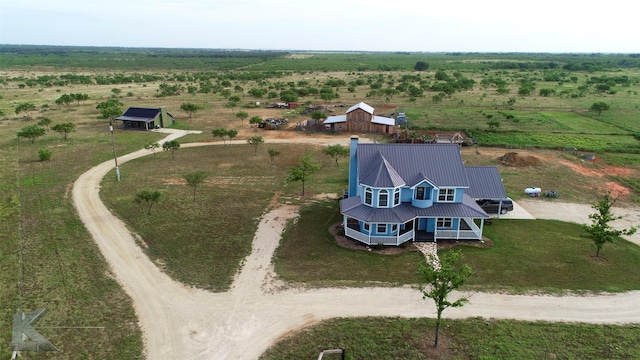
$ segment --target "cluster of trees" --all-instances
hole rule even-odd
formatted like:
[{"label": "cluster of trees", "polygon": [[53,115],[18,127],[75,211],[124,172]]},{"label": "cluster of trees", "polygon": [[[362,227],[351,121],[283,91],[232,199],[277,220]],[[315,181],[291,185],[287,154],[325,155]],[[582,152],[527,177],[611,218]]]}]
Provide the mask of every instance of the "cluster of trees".
[{"label": "cluster of trees", "polygon": [[69,94],[65,94],[61,95],[58,99],[55,100],[55,103],[59,105],[68,105],[74,102],[76,102],[78,106],[79,105],[90,98],[88,94],[80,93],[71,93]]},{"label": "cluster of trees", "polygon": [[[42,125],[50,123],[50,119],[44,118],[47,120],[43,121],[38,124],[24,127],[19,131],[17,133],[18,138],[24,138],[29,140],[33,144],[35,143],[36,139],[45,135],[47,131]],[[75,124],[71,122],[65,122],[52,125],[50,129],[60,134],[65,141],[68,137],[68,134],[75,131]]]},{"label": "cluster of trees", "polygon": [[226,145],[226,140],[224,139],[228,137],[230,141],[237,136],[238,132],[238,131],[234,129],[216,128],[212,130],[212,134],[214,138],[221,137],[223,140],[224,145]]},{"label": "cluster of trees", "polygon": [[101,111],[101,118],[110,120],[110,122],[116,117],[123,113],[123,108],[124,104],[116,99],[111,99],[104,102],[99,103],[95,108]]}]

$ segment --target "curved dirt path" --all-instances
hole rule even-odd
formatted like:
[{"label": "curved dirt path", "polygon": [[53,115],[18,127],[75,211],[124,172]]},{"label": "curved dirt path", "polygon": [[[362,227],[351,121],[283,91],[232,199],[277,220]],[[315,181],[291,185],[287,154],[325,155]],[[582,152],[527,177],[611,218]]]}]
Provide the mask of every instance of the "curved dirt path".
[{"label": "curved dirt path", "polygon": [[[105,256],[119,282],[131,297],[143,332],[146,359],[256,359],[272,344],[284,335],[322,320],[335,317],[370,316],[435,317],[435,309],[432,303],[423,300],[419,292],[409,287],[395,288],[334,288],[307,290],[281,288],[273,273],[271,259],[287,221],[297,216],[297,208],[293,206],[282,206],[263,215],[254,238],[252,251],[228,293],[211,293],[187,287],[171,279],[154,265],[136,244],[134,238],[123,223],[112,215],[99,199],[99,182],[113,167],[113,161],[107,161],[82,174],[73,185],[73,200],[81,219]],[[469,294],[471,302],[463,308],[448,309],[446,317],[461,318],[476,316],[525,320],[574,321],[593,323],[640,323],[640,291],[634,291],[615,295],[605,294],[597,296],[541,296],[480,293]],[[119,158],[121,164],[133,159],[151,154],[144,149]],[[337,143],[337,138],[314,140],[318,144]],[[177,131],[163,141],[182,136]],[[299,139],[292,139],[288,142],[299,142]],[[184,147],[197,146],[185,143]]]}]

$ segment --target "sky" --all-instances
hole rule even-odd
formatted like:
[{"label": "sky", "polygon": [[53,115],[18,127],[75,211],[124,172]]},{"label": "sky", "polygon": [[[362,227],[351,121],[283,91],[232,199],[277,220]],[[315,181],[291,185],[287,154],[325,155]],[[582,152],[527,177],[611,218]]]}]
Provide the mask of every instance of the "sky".
[{"label": "sky", "polygon": [[640,27],[637,20],[639,3],[629,0],[615,0],[587,2],[572,0],[545,0],[529,1],[507,0],[322,0],[311,1],[305,0],[0,0],[0,44],[186,48],[349,51],[468,52],[628,53],[640,53]]}]

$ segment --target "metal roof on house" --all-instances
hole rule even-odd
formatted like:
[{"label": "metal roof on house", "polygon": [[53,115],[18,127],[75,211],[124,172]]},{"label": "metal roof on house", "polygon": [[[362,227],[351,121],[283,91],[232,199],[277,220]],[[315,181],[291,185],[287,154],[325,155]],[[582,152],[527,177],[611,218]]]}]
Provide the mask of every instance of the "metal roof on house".
[{"label": "metal roof on house", "polygon": [[471,197],[465,194],[462,203],[435,203],[431,206],[427,208],[417,208],[408,203],[404,203],[392,208],[376,208],[363,204],[360,196],[356,196],[341,200],[340,205],[342,214],[358,220],[370,223],[403,223],[419,217],[442,218],[490,218],[475,202]]},{"label": "metal roof on house", "polygon": [[332,116],[326,117],[328,118],[323,121],[323,124],[330,124],[335,123],[346,122],[346,115],[338,115],[336,116]]},{"label": "metal roof on house", "polygon": [[346,112],[347,114],[357,109],[361,109],[370,114],[373,114],[374,112],[374,108],[367,104],[363,102],[361,102],[357,104],[352,106],[353,107],[348,108]]},{"label": "metal roof on house", "polygon": [[116,118],[116,120],[141,121],[149,122],[149,121],[154,119],[161,113],[161,109],[157,108],[147,108],[133,107],[129,107],[121,117]]},{"label": "metal roof on house", "polygon": [[466,193],[475,199],[505,199],[507,196],[497,167],[493,166],[468,166],[466,168],[470,186]]},{"label": "metal roof on house", "polygon": [[368,174],[373,169],[379,168],[382,159],[386,159],[390,165],[404,181],[410,188],[425,179],[423,174],[427,174],[429,182],[438,187],[456,187],[469,188],[469,183],[466,170],[462,162],[459,147],[454,144],[358,144],[356,154],[358,161],[358,174]]},{"label": "metal roof on house", "polygon": [[373,116],[372,120],[370,121],[373,123],[387,125],[395,125],[395,119],[381,116]]},{"label": "metal roof on house", "polygon": [[125,115],[115,118],[115,120],[128,121],[133,121],[144,122],[148,123],[154,121],[155,118],[138,117],[128,116],[123,116]]},{"label": "metal roof on house", "polygon": [[378,153],[381,159],[377,164],[377,166],[371,168],[369,174],[364,175],[361,180],[361,184],[379,188],[393,188],[406,185],[406,183],[389,162],[384,157],[381,153]]}]

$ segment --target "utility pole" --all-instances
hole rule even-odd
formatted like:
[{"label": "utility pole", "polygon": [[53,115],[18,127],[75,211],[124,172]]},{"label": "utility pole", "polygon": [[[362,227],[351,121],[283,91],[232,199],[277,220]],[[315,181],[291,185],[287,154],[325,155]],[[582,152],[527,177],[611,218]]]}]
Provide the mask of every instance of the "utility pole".
[{"label": "utility pole", "polygon": [[111,133],[112,141],[112,145],[114,157],[117,180],[120,181],[120,173],[116,152],[115,144],[114,129],[112,124],[112,120],[110,117],[110,121],[109,130]]}]

